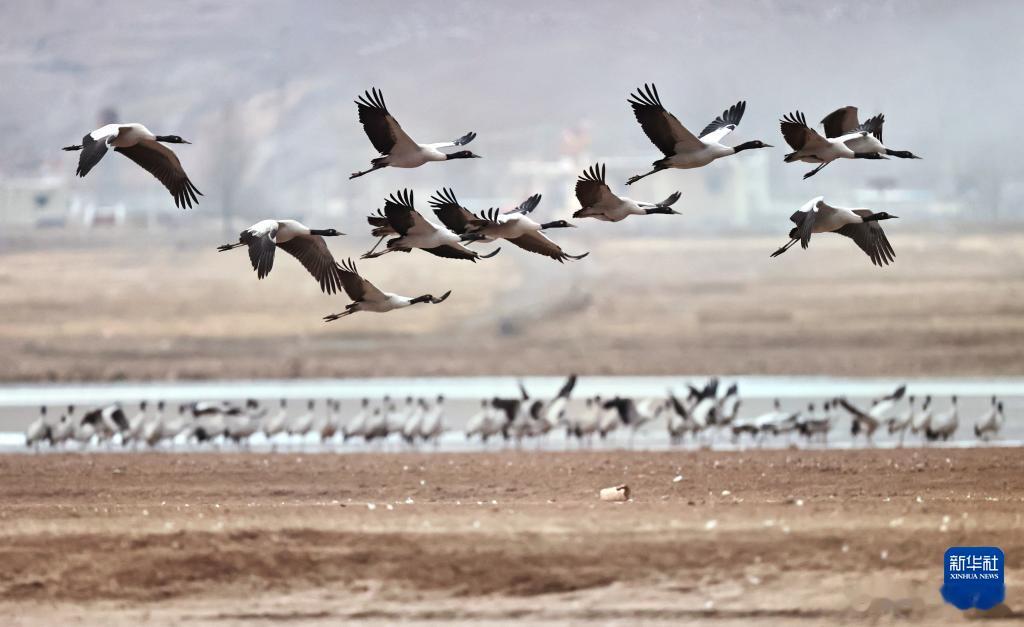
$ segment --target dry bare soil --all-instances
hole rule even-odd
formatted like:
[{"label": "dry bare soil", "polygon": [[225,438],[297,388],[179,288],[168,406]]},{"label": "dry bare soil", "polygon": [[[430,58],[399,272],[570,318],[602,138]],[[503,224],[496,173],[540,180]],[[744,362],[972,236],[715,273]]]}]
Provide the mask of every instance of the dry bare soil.
[{"label": "dry bare soil", "polygon": [[[811,625],[868,622],[961,623],[964,617],[939,599],[943,553],[949,545],[998,545],[1006,551],[1009,607],[1000,608],[996,624],[1020,621],[1023,589],[1019,575],[1024,553],[1024,457],[1015,449],[627,453],[623,452],[335,455],[181,454],[8,455],[0,458],[0,612],[5,624],[56,624],[76,620],[92,624],[246,624],[261,620],[331,625],[343,619],[371,622],[572,621],[744,624],[753,618],[770,623]],[[597,489],[623,482],[634,488],[631,503],[599,502]]]}]

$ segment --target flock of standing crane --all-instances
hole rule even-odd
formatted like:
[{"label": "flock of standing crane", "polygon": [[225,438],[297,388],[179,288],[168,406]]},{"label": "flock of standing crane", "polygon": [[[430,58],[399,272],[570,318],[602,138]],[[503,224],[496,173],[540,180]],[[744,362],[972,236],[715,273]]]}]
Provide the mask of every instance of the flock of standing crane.
[{"label": "flock of standing crane", "polygon": [[[584,448],[626,430],[631,447],[636,434],[648,431],[655,422],[664,421],[671,444],[683,444],[689,438],[695,446],[709,446],[725,435],[732,443],[761,445],[771,438],[784,444],[828,445],[828,435],[844,416],[851,418],[851,433],[872,445],[874,434],[880,429],[897,438],[901,447],[907,434],[919,434],[925,441],[948,441],[961,425],[956,396],[945,411],[937,411],[928,396],[919,405],[912,395],[904,405],[905,385],[862,409],[841,396],[799,409],[783,409],[777,398],[771,412],[743,417],[738,385],[721,386],[715,377],[701,386],[687,385],[685,396],[668,391],[666,398],[589,397],[574,405],[569,402],[578,377],[571,375],[553,398],[532,397],[521,383],[519,396],[485,398],[462,430],[466,439],[484,443],[497,439],[518,446],[529,440],[540,442],[557,432]],[[24,434],[28,447],[83,447],[91,445],[162,448],[183,444],[233,444],[247,448],[257,437],[272,447],[301,447],[313,440],[325,445],[358,440],[367,443],[401,442],[408,446],[438,445],[447,428],[445,397],[393,399],[387,396],[376,402],[364,398],[354,413],[346,418],[340,401],[309,399],[296,413],[286,399],[266,405],[252,399],[242,403],[200,401],[169,408],[165,402],[141,403],[133,414],[118,402],[77,413],[72,405],[56,420],[50,420],[45,405]],[[998,435],[1005,422],[1004,403],[993,396],[990,407],[974,421],[974,436],[986,441]]]},{"label": "flock of standing crane", "polygon": [[[412,191],[404,188],[388,196],[382,209],[367,218],[378,243],[361,257],[369,260],[389,253],[421,250],[434,256],[475,262],[496,255],[499,247],[483,254],[468,246],[504,240],[526,251],[561,262],[584,259],[589,253],[570,254],[547,235],[552,231],[577,226],[564,219],[537,221],[532,216],[541,199],[536,194],[508,212],[491,209],[474,212],[460,204],[451,188],[442,188],[430,199],[438,224],[416,210]],[[384,313],[422,303],[440,304],[451,295],[450,289],[438,298],[429,292],[413,298],[383,291],[361,275],[351,258],[337,262],[323,238],[344,235],[336,228],[312,229],[292,219],[265,219],[240,232],[238,242],[220,245],[220,252],[246,246],[253,269],[261,280],[271,272],[277,247],[295,257],[329,295],[343,289],[351,301],[343,311],[323,317],[327,322],[362,311]],[[773,147],[757,139],[729,147],[721,142],[738,127],[746,110],[746,100],[729,107],[695,135],[663,106],[656,86],[646,84],[630,95],[627,101],[644,133],[663,154],[648,172],[629,178],[627,186],[666,169],[694,169],[747,150]],[[818,165],[803,177],[807,179],[835,160],[846,159],[920,158],[909,151],[891,149],[882,142],[883,115],[877,114],[861,124],[856,106],[839,107],[821,121],[824,136],[807,123],[805,115],[797,110],[780,119],[781,134],[792,150],[783,160]],[[110,149],[121,153],[156,177],[169,191],[178,207],[191,209],[202,195],[187,175],[177,155],[165,144],[189,144],[178,135],[155,135],[140,123],[108,124],[85,135],[81,144],[66,146],[63,150],[80,151],[77,175],[85,177]],[[420,144],[410,137],[387,108],[382,93],[374,87],[355,100],[360,124],[379,156],[371,160],[371,168],[351,174],[351,180],[385,168],[415,168],[428,164],[481,157],[464,147],[478,136],[472,131],[452,141]],[[787,243],[770,255],[776,258],[798,242],[806,249],[813,233],[833,232],[850,238],[877,266],[888,265],[896,256],[879,222],[897,217],[888,213],[830,205],[818,195],[789,217],[794,224]],[[639,201],[616,195],[606,181],[604,165],[598,163],[586,169],[576,181],[576,194],[581,206],[572,217],[618,222],[632,216],[680,213],[671,207],[680,199],[679,191],[660,202]]]}]

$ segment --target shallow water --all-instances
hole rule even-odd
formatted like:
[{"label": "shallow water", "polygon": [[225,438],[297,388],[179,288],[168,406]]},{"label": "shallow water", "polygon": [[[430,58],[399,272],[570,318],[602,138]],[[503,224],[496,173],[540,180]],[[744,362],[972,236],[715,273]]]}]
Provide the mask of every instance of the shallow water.
[{"label": "shallow water", "polygon": [[[461,378],[388,378],[329,380],[325,379],[81,384],[33,384],[0,386],[0,449],[23,450],[23,430],[38,414],[38,406],[47,404],[54,419],[70,403],[82,408],[120,401],[131,416],[138,402],[164,400],[170,405],[201,400],[238,400],[250,398],[277,406],[279,399],[288,399],[295,414],[304,411],[307,399],[341,399],[343,422],[358,410],[359,398],[446,396],[445,435],[438,447],[442,450],[480,449],[479,443],[467,443],[459,432],[478,407],[480,398],[520,396],[516,379],[507,377],[465,377]],[[805,408],[809,402],[821,403],[824,399],[841,396],[865,408],[872,398],[890,393],[896,386],[907,383],[907,396],[931,395],[937,412],[946,411],[951,394],[959,395],[960,426],[952,444],[963,447],[978,443],[972,431],[975,418],[986,410],[993,394],[1004,401],[1007,419],[998,443],[1011,445],[1024,439],[1024,378],[935,378],[903,380],[863,378],[739,376],[722,378],[722,386],[737,382],[742,400],[740,417],[758,416],[770,410],[772,399],[779,398],[784,408]],[[663,397],[669,388],[684,396],[686,383],[702,384],[706,377],[628,377],[581,377],[574,390],[570,411],[582,409],[584,398],[598,394],[602,396]],[[632,446],[655,449],[669,446],[663,419],[646,426],[631,438],[627,429],[611,434],[606,442],[597,442],[595,446]],[[314,437],[301,442],[296,438],[270,443],[258,436],[252,442],[253,449],[335,450],[400,449],[409,448],[397,441],[369,447],[358,442],[321,447]],[[521,380],[531,396],[545,398],[555,393],[565,380],[559,377],[526,377]],[[838,448],[852,446],[848,419],[839,420],[828,437],[830,445]],[[562,433],[552,433],[542,443],[525,443],[524,448],[572,448],[578,444],[566,441]],[[719,449],[734,446],[725,434],[712,434],[705,442]],[[896,445],[881,428],[874,439],[879,446]],[[787,446],[791,441],[780,437],[765,446]],[[919,444],[919,437],[907,435],[907,445]],[[325,411],[322,401],[316,411]]]}]

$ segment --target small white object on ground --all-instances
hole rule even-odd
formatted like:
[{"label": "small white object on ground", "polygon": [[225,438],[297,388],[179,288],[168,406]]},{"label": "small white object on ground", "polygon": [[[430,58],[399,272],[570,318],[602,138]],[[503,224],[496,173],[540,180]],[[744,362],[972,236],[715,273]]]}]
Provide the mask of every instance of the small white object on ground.
[{"label": "small white object on ground", "polygon": [[630,490],[627,484],[622,484],[617,486],[605,488],[600,491],[600,499],[604,501],[628,501],[630,497]]}]

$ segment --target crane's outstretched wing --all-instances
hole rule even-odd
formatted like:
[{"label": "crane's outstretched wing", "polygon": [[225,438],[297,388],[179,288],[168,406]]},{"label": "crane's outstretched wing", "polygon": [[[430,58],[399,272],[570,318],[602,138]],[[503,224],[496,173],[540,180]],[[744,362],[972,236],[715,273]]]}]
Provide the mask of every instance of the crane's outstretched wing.
[{"label": "crane's outstretched wing", "polygon": [[678,119],[664,108],[655,86],[646,84],[629,97],[628,103],[632,106],[635,117],[650,140],[668,157],[680,152],[693,152],[704,148],[704,144],[680,123]]},{"label": "crane's outstretched wing", "polygon": [[283,250],[294,256],[317,281],[322,291],[329,294],[335,294],[343,285],[340,268],[334,259],[323,237],[317,235],[308,237],[298,237],[277,245]]},{"label": "crane's outstretched wing", "polygon": [[703,141],[717,143],[723,139],[738,126],[744,114],[746,105],[745,101],[740,101],[725,111],[702,130],[699,136]]},{"label": "crane's outstretched wing", "polygon": [[168,189],[175,201],[176,206],[180,208],[192,208],[193,204],[198,202],[197,195],[202,195],[188,177],[175,153],[169,148],[154,140],[143,140],[133,146],[114,149],[123,154],[155,177]]},{"label": "crane's outstretched wing", "polygon": [[606,167],[602,164],[595,164],[582,173],[576,183],[575,190],[576,196],[582,207],[587,208],[599,208],[609,206],[615,206],[620,202],[620,198],[612,193],[606,182]]},{"label": "crane's outstretched wing", "polygon": [[366,134],[374,147],[382,155],[390,154],[395,148],[412,150],[416,146],[415,142],[407,135],[398,122],[387,109],[381,92],[374,87],[356,100],[359,118]]}]

